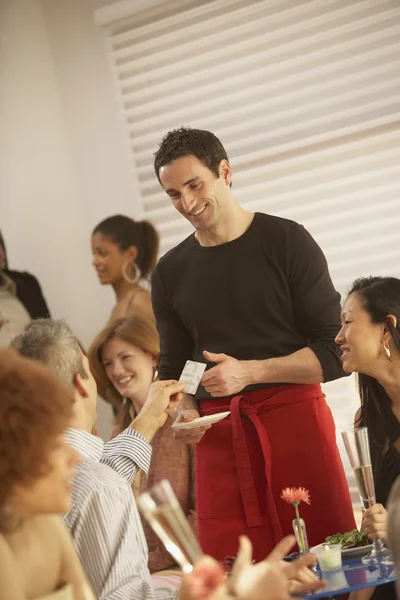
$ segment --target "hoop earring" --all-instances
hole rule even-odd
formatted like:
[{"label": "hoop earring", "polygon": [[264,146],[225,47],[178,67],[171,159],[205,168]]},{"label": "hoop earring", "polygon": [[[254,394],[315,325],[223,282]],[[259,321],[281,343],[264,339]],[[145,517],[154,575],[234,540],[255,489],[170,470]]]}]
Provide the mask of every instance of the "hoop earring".
[{"label": "hoop earring", "polygon": [[391,361],[391,352],[386,342],[383,342],[383,349],[385,357],[390,361]]},{"label": "hoop earring", "polygon": [[[127,261],[123,263],[122,268],[122,274],[125,280],[129,283],[134,284],[138,282],[140,280],[141,276],[141,271],[135,261],[131,262]],[[128,275],[127,270],[127,266],[128,266],[130,265],[134,268],[135,272],[135,277],[133,278]]]}]

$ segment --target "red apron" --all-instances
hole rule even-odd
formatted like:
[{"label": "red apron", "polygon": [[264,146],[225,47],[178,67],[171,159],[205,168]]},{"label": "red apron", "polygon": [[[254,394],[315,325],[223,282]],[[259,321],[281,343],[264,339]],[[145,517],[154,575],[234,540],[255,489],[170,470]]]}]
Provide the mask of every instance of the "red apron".
[{"label": "red apron", "polygon": [[293,507],[279,498],[284,487],[304,487],[310,491],[311,505],[300,504],[300,515],[305,521],[310,546],[320,543],[328,535],[353,529],[355,524],[348,486],[336,442],[335,427],[331,412],[319,385],[301,385],[278,386],[247,392],[243,395],[200,401],[200,412],[202,416],[230,410],[230,416],[212,426],[197,445],[197,511],[200,543],[204,552],[220,560],[237,553],[239,535],[246,534],[253,542],[253,554],[256,561],[264,559],[282,537],[293,532],[292,522],[295,515]]}]

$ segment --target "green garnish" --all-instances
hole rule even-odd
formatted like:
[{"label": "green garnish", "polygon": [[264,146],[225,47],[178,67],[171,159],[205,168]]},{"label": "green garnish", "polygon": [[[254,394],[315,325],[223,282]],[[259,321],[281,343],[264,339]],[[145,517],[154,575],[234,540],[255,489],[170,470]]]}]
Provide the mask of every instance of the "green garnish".
[{"label": "green garnish", "polygon": [[326,542],[329,544],[341,544],[343,549],[347,549],[365,546],[371,544],[367,534],[360,532],[356,529],[351,531],[344,534],[340,533],[326,537]]}]

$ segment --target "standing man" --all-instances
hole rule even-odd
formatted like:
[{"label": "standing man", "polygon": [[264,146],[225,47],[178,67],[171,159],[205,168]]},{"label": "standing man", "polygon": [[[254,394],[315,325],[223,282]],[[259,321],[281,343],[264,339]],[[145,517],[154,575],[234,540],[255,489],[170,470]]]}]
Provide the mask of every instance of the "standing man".
[{"label": "standing man", "polygon": [[209,131],[181,128],[166,134],[155,156],[155,173],[175,207],[195,227],[195,232],[161,258],[152,278],[152,301],[161,340],[160,379],[178,379],[187,359],[208,363],[208,367],[195,397],[184,394],[179,421],[230,410],[231,414],[206,432],[204,428],[178,434],[186,441],[197,441],[197,503],[200,542],[204,551],[219,559],[236,553],[238,535],[245,533],[253,542],[255,560],[262,560],[283,536],[292,532],[293,508],[279,498],[284,487],[306,487],[311,493],[311,506],[301,505],[310,545],[323,541],[327,535],[355,528],[349,491],[336,443],[334,421],[319,384],[344,376],[334,339],[340,327],[340,296],[334,289],[323,253],[309,233],[300,225],[292,221],[260,213],[250,213],[236,203],[231,194],[232,172],[225,149],[217,137]]}]

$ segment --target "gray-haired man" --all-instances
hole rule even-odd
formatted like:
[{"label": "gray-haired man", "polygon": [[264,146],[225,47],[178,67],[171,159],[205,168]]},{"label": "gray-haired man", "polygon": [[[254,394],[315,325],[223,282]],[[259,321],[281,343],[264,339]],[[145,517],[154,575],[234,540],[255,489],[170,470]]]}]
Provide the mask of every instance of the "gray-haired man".
[{"label": "gray-haired man", "polygon": [[[131,426],[114,439],[106,444],[98,437],[91,434],[96,420],[97,387],[89,367],[88,360],[70,328],[64,322],[50,319],[40,319],[30,323],[12,344],[23,356],[42,362],[70,387],[74,401],[74,417],[66,435],[69,443],[83,455],[84,459],[78,469],[72,497],[72,510],[63,518],[73,537],[76,549],[89,581],[99,600],[141,600],[154,598],[155,594],[147,564],[148,552],[143,530],[131,488],[131,483],[139,468],[147,471],[150,463],[151,451],[150,441],[160,426],[160,416],[164,415],[166,421],[169,412],[179,400],[184,384],[172,381],[157,382],[152,385],[144,407]],[[157,598],[172,598],[177,591],[167,588],[157,589]]]}]

